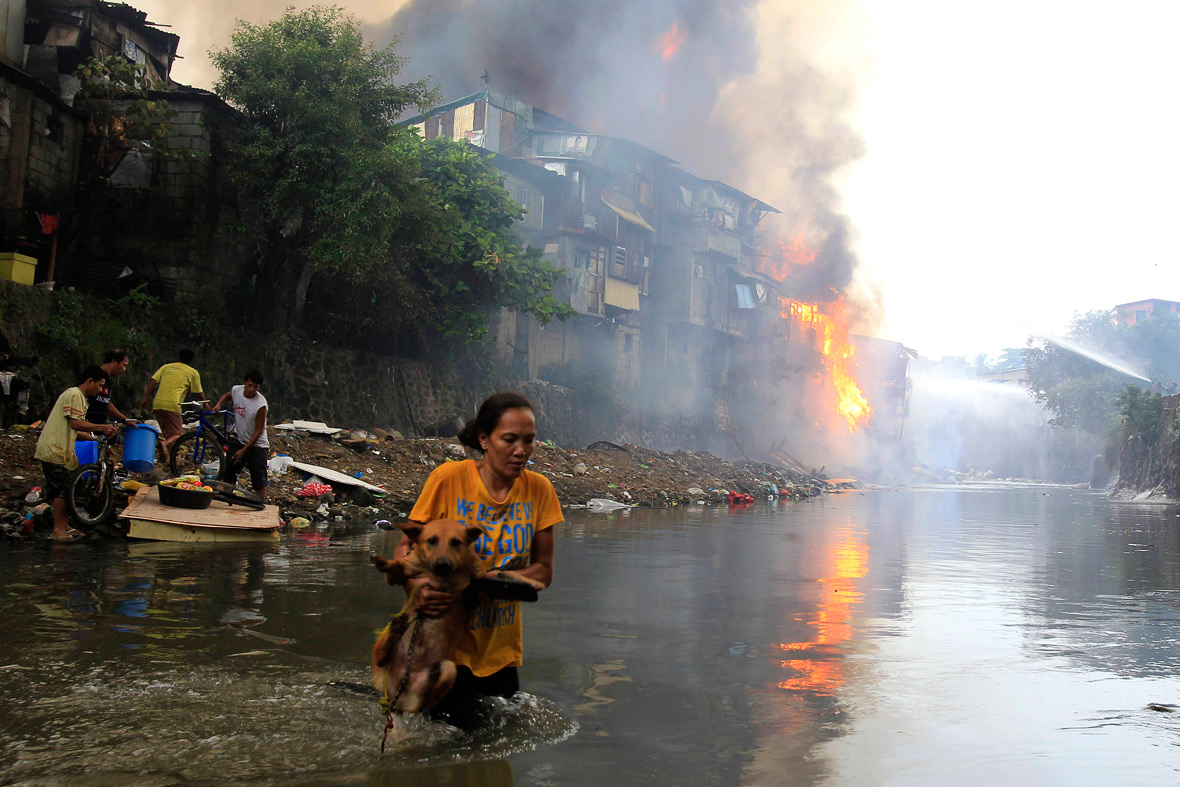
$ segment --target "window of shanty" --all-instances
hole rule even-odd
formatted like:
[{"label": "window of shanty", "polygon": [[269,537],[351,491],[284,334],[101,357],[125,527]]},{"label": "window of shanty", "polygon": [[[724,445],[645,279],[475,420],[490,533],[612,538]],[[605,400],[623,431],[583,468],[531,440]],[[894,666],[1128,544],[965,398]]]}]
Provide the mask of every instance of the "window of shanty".
[{"label": "window of shanty", "polygon": [[637,184],[638,188],[637,199],[640,205],[648,206],[652,206],[652,183],[650,179],[645,176],[640,175]]},{"label": "window of shanty", "polygon": [[561,138],[554,135],[543,135],[539,137],[537,151],[538,155],[559,155],[561,151]]}]

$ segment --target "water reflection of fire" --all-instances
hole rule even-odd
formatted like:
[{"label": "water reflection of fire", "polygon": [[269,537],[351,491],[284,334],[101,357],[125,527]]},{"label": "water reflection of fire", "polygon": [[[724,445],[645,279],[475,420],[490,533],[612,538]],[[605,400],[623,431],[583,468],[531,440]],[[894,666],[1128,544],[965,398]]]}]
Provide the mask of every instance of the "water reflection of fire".
[{"label": "water reflection of fire", "polygon": [[819,606],[810,624],[815,627],[814,637],[804,642],[779,643],[776,647],[789,657],[779,661],[781,667],[790,671],[793,676],[776,684],[779,689],[801,691],[830,696],[844,683],[844,676],[839,645],[851,638],[853,631],[850,621],[854,607],[861,602],[862,596],[856,586],[856,581],[868,575],[868,545],[850,531],[845,531],[829,557],[828,576],[820,579],[821,595]]},{"label": "water reflection of fire", "polygon": [[808,303],[780,297],[780,317],[787,320],[797,320],[806,327],[816,330],[818,348],[823,357],[825,367],[832,379],[835,396],[834,409],[846,420],[850,433],[865,423],[872,413],[872,408],[856,381],[853,366],[854,347],[849,338],[845,308],[844,297],[840,296],[837,300],[825,305],[827,312],[821,311],[818,303]]}]

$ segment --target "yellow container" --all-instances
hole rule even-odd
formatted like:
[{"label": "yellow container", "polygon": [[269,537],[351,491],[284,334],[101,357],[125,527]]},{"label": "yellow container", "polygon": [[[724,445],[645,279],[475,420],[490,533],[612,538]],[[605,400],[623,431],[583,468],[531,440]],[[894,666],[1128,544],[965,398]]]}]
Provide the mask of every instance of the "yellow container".
[{"label": "yellow container", "polygon": [[31,257],[14,252],[0,252],[0,279],[8,280],[27,285],[33,285],[37,262],[36,258]]}]

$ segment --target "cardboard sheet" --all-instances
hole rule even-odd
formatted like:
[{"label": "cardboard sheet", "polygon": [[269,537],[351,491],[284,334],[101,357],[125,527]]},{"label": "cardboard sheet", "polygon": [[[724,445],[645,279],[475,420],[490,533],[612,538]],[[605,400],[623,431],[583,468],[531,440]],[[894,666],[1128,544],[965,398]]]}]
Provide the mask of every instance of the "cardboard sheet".
[{"label": "cardboard sheet", "polygon": [[262,530],[277,530],[281,525],[279,506],[267,505],[262,512],[240,506],[231,506],[215,499],[208,509],[201,510],[187,509],[163,505],[159,500],[158,489],[153,486],[139,490],[126,509],[119,515],[121,519],[127,519],[204,528],[224,528]]}]

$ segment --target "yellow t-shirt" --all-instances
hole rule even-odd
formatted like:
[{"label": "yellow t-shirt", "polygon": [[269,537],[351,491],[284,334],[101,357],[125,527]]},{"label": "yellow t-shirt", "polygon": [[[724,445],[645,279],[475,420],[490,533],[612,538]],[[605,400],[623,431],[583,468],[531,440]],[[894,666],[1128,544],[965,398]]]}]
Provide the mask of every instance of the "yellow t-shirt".
[{"label": "yellow t-shirt", "polygon": [[173,412],[181,412],[180,403],[188,392],[203,392],[199,372],[181,361],[162,365],[152,377],[157,383],[156,394],[152,405],[152,409]]},{"label": "yellow t-shirt", "polygon": [[69,426],[69,419],[85,419],[87,408],[86,398],[80,388],[74,387],[68,389],[59,396],[46,420],[35,449],[35,459],[52,464],[62,465],[71,470],[77,468],[79,464],[74,450],[77,432]]},{"label": "yellow t-shirt", "polygon": [[[542,475],[525,470],[502,502],[493,500],[479,475],[474,460],[443,463],[431,473],[409,517],[415,522],[428,522],[437,519],[452,519],[483,527],[485,533],[474,545],[486,568],[522,569],[529,566],[532,540],[536,533],[562,521],[563,517],[557,497],[549,480]],[[497,601],[493,606],[474,610],[466,637],[457,646],[455,662],[470,668],[475,676],[487,676],[505,667],[522,664],[522,602]]]}]

